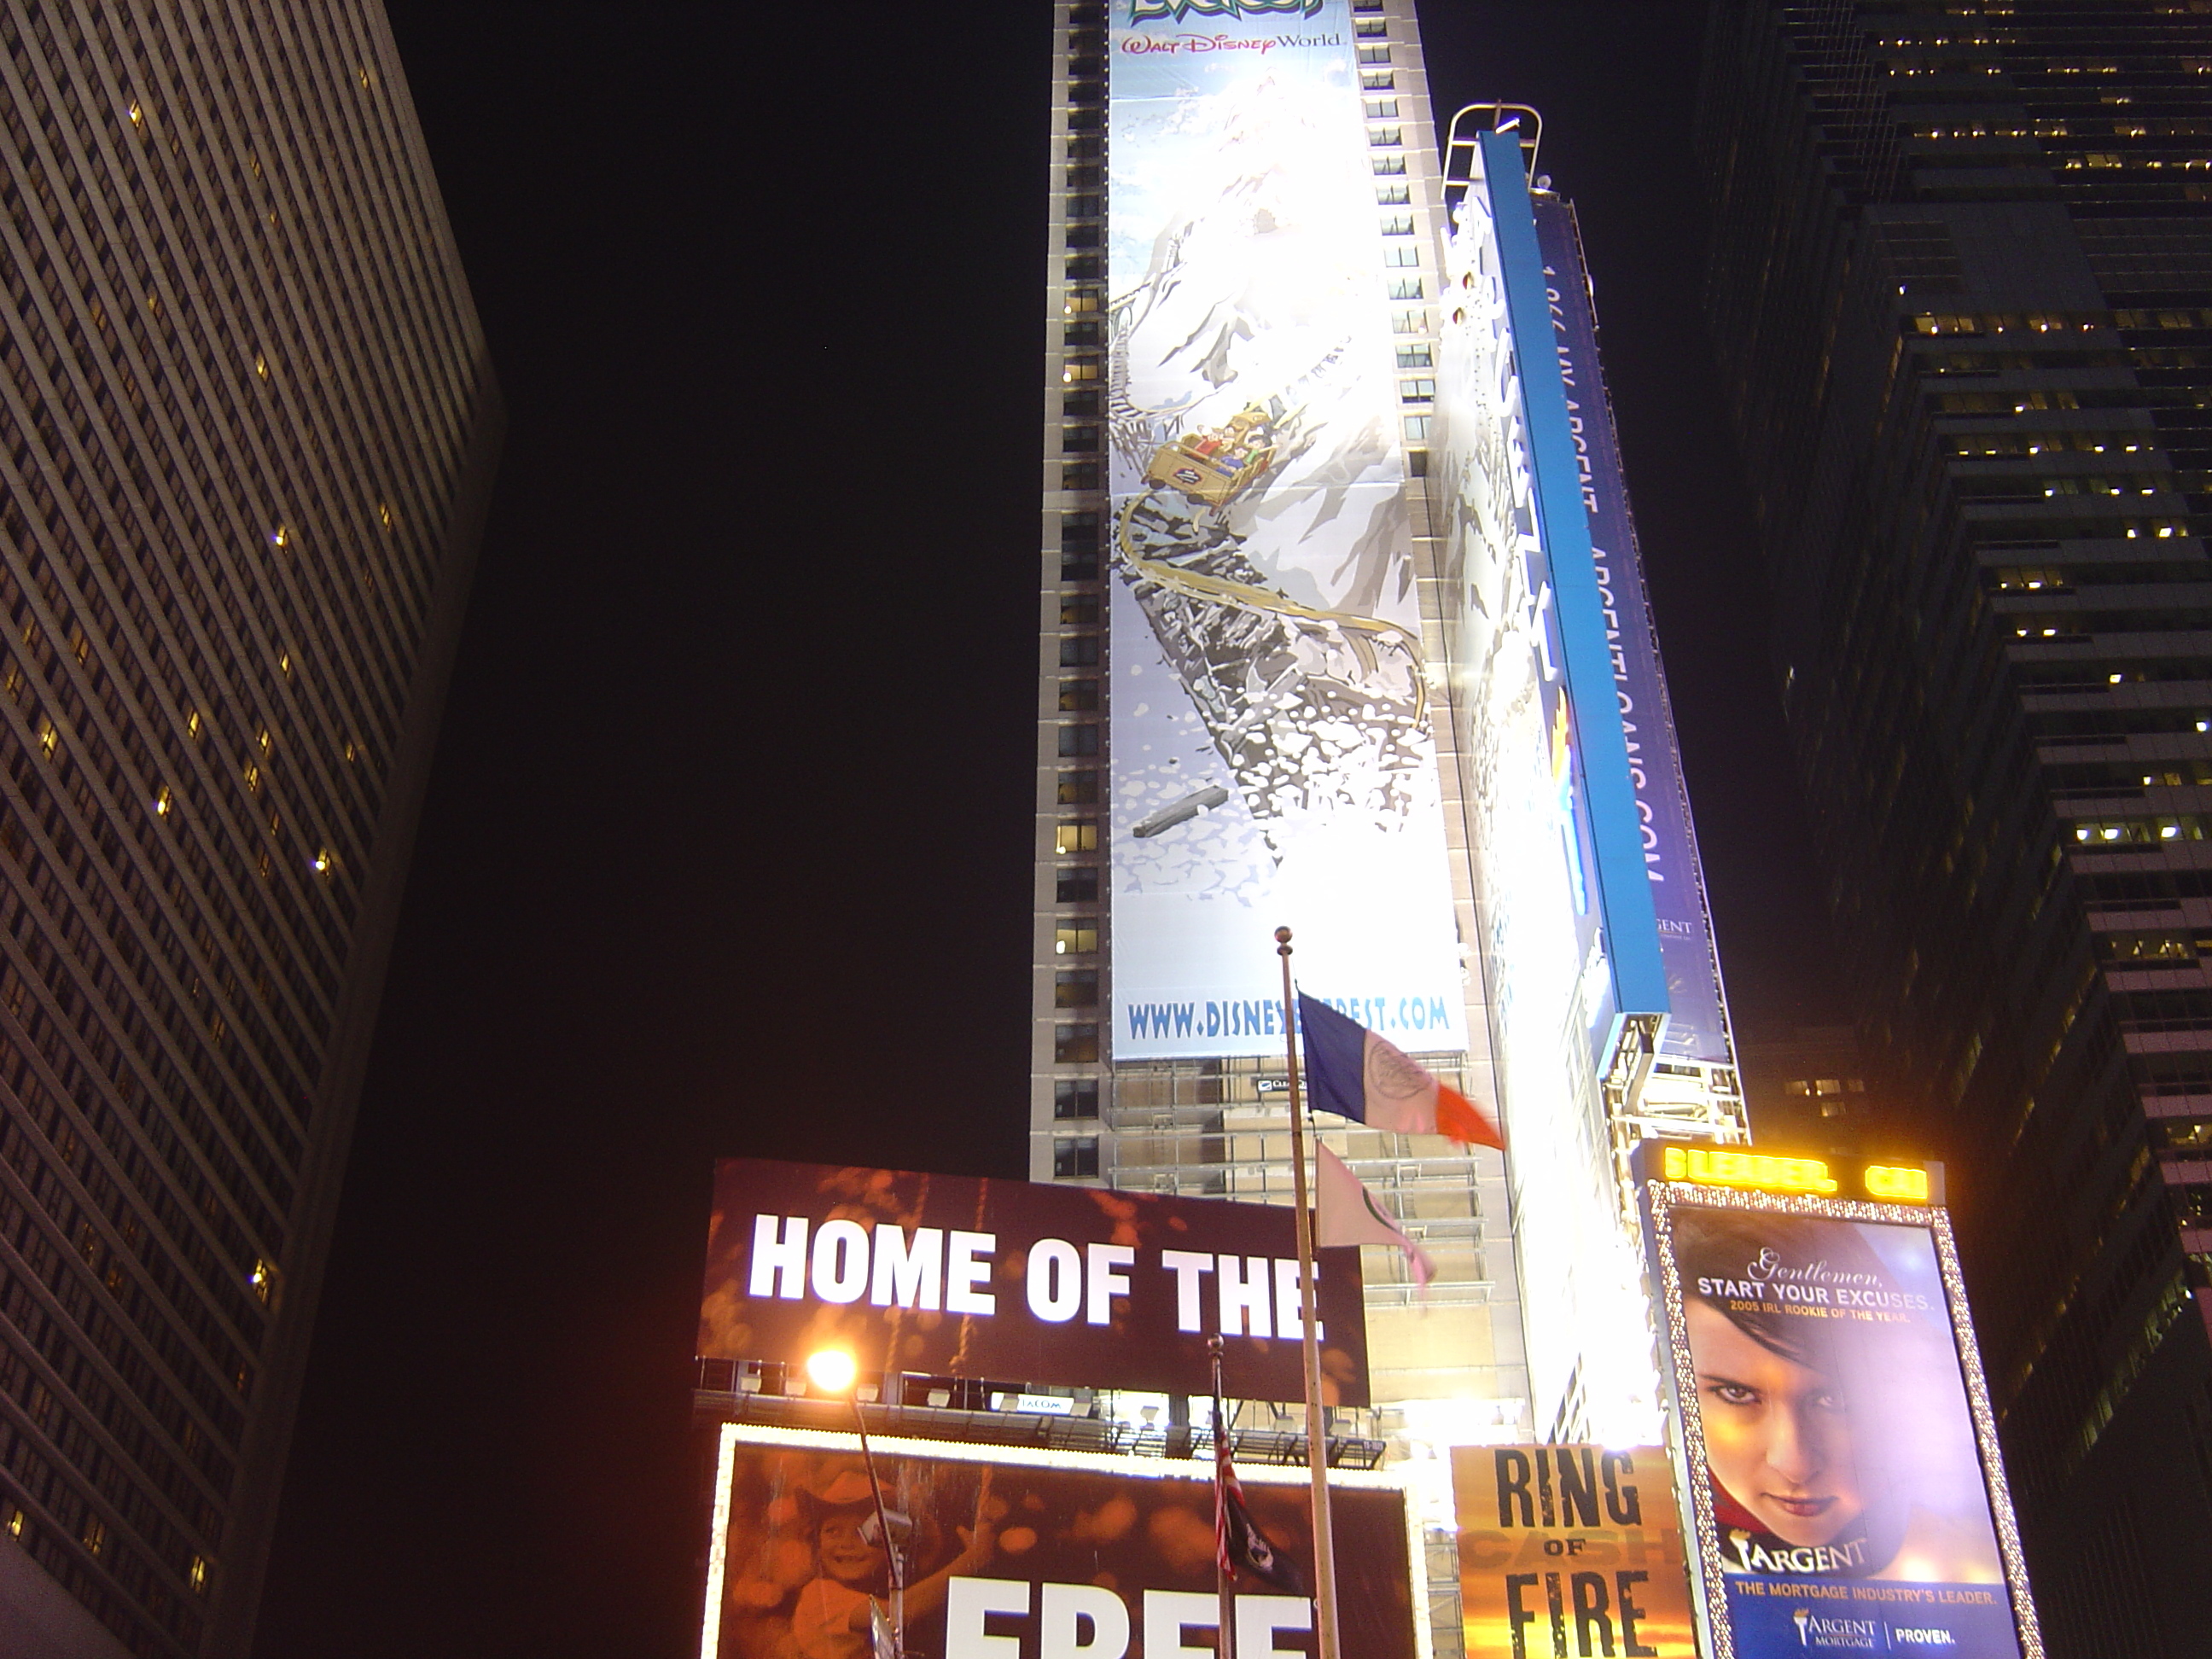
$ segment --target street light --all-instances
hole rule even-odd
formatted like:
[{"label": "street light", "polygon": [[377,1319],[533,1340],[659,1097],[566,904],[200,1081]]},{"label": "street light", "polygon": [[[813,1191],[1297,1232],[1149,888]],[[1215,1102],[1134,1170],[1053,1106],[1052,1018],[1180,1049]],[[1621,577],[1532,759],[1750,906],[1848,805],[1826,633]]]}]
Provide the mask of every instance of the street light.
[{"label": "street light", "polygon": [[[890,1593],[890,1659],[904,1659],[903,1631],[904,1572],[898,1546],[886,1512],[876,1473],[857,1386],[858,1365],[854,1355],[843,1349],[823,1349],[811,1354],[804,1367],[811,1387],[829,1396],[845,1396],[851,1403],[878,1526],[886,1553]],[[881,1643],[876,1644],[881,1658]]]}]

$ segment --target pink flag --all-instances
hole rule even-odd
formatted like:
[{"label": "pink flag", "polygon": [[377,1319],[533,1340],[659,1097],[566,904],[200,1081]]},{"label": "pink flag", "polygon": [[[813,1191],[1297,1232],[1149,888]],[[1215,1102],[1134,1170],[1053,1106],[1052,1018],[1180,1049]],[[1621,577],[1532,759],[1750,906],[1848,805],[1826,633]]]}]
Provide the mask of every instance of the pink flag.
[{"label": "pink flag", "polygon": [[1317,1160],[1316,1244],[1323,1247],[1365,1244],[1394,1245],[1404,1252],[1418,1290],[1424,1293],[1434,1273],[1431,1259],[1386,1212],[1350,1168],[1325,1145],[1316,1141]]}]

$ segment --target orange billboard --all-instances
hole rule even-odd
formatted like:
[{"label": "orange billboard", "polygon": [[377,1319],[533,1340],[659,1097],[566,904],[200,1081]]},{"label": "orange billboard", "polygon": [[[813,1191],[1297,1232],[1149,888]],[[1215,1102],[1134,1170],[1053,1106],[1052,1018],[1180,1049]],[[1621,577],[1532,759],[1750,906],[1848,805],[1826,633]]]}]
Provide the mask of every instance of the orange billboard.
[{"label": "orange billboard", "polygon": [[1661,1447],[1611,1449],[1591,1444],[1458,1447],[1452,1455],[1466,1652],[1518,1659],[1696,1659],[1682,1533],[1668,1457]]}]

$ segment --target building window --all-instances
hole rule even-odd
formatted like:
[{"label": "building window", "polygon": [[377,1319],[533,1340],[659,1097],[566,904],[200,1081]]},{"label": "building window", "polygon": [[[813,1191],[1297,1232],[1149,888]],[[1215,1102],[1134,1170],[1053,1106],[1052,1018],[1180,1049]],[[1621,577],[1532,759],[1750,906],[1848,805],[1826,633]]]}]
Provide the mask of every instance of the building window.
[{"label": "building window", "polygon": [[1400,369],[1432,367],[1432,353],[1430,346],[1422,345],[1396,347],[1396,365]]},{"label": "building window", "polygon": [[1073,680],[1061,683],[1058,694],[1059,708],[1063,712],[1093,712],[1098,708],[1098,682],[1095,680]]},{"label": "building window", "polygon": [[1435,392],[1435,382],[1432,378],[1420,377],[1401,381],[1401,403],[1417,403],[1432,401]]},{"label": "building window", "polygon": [[1093,357],[1069,358],[1064,364],[1062,374],[1064,384],[1075,384],[1098,380],[1101,377],[1101,363],[1099,359]]},{"label": "building window", "polygon": [[1073,594],[1061,597],[1060,607],[1060,620],[1062,626],[1093,627],[1097,624],[1099,617],[1099,600],[1096,594]]},{"label": "building window", "polygon": [[1365,106],[1366,118],[1370,120],[1396,119],[1400,113],[1397,100],[1394,99],[1368,100]]},{"label": "building window", "polygon": [[[1056,872],[1055,889],[1055,902],[1060,904],[1095,903],[1098,901],[1099,885],[1099,872],[1095,866],[1062,868]],[[1094,791],[1096,776],[1096,773],[1085,775],[1093,780]]]},{"label": "building window", "polygon": [[1354,32],[1356,37],[1363,40],[1387,38],[1387,21],[1380,19],[1370,20],[1356,20]]},{"label": "building window", "polygon": [[1369,129],[1369,141],[1371,148],[1391,149],[1403,147],[1402,130],[1399,126],[1391,125]]},{"label": "building window", "polygon": [[1424,311],[1394,313],[1393,320],[1394,332],[1400,334],[1422,334],[1427,331],[1426,314]]},{"label": "building window", "polygon": [[1097,1117],[1099,1086],[1096,1079],[1065,1079],[1054,1080],[1054,1119],[1063,1121]]},{"label": "building window", "polygon": [[1064,277],[1068,282],[1097,282],[1103,276],[1103,264],[1101,257],[1095,254],[1084,254],[1066,258],[1064,265]]},{"label": "building window", "polygon": [[1058,956],[1093,954],[1098,950],[1098,929],[1096,919],[1080,918],[1062,921],[1055,928],[1054,954]]},{"label": "building window", "polygon": [[1054,1061],[1064,1064],[1097,1064],[1099,1057],[1098,1027],[1096,1023],[1056,1025],[1054,1029]]},{"label": "building window", "polygon": [[1387,64],[1392,62],[1390,48],[1386,45],[1363,45],[1358,46],[1357,49],[1358,62],[1362,64]]},{"label": "building window", "polygon": [[1408,185],[1403,184],[1378,185],[1376,190],[1376,197],[1378,205],[1410,205],[1410,191]]},{"label": "building window", "polygon": [[1406,439],[1410,442],[1426,443],[1430,437],[1431,416],[1421,415],[1405,417],[1403,423]]},{"label": "building window", "polygon": [[1100,486],[1100,469],[1096,462],[1065,463],[1061,470],[1060,488],[1066,490],[1079,491],[1097,490]]},{"label": "building window", "polygon": [[1097,555],[1092,551],[1064,550],[1061,557],[1060,577],[1062,581],[1092,581],[1097,579],[1099,572]]},{"label": "building window", "polygon": [[1060,639],[1060,666],[1096,666],[1099,660],[1099,641],[1097,635],[1077,635]]},{"label": "building window", "polygon": [[1098,974],[1096,969],[1062,969],[1055,974],[1054,1006],[1060,1008],[1095,1008],[1098,1002]]},{"label": "building window", "polygon": [[1062,431],[1062,453],[1091,453],[1098,451],[1100,441],[1100,428],[1089,425],[1065,427]]},{"label": "building window", "polygon": [[1362,70],[1361,80],[1363,90],[1372,91],[1383,91],[1395,89],[1395,76],[1390,70]]},{"label": "building window", "polygon": [[1420,263],[1420,252],[1417,246],[1392,246],[1385,250],[1385,264],[1387,267],[1398,268],[1418,266]]},{"label": "building window", "polygon": [[1411,215],[1401,215],[1386,217],[1381,222],[1381,233],[1386,236],[1412,236],[1414,232],[1414,222]]},{"label": "building window", "polygon": [[1389,285],[1389,297],[1394,301],[1420,300],[1425,298],[1423,278],[1419,277],[1401,277],[1391,279]]},{"label": "building window", "polygon": [[1054,1175],[1059,1179],[1096,1177],[1099,1173],[1099,1139],[1094,1136],[1059,1138],[1054,1142]]},{"label": "building window", "polygon": [[1097,319],[1066,321],[1063,326],[1063,345],[1097,347],[1103,343],[1102,325]]},{"label": "building window", "polygon": [[1098,752],[1098,726],[1094,724],[1061,726],[1058,732],[1058,753],[1062,757],[1095,757]]},{"label": "building window", "polygon": [[1061,823],[1055,827],[1055,853],[1062,856],[1096,852],[1099,845],[1099,825],[1096,820],[1073,820]]},{"label": "building window", "polygon": [[1371,160],[1372,173],[1379,176],[1390,176],[1404,174],[1407,172],[1406,158],[1401,155],[1374,156]]},{"label": "building window", "polygon": [[[1095,770],[1060,772],[1057,780],[1056,802],[1060,805],[1095,805],[1098,799],[1097,775]],[[1095,899],[1096,880],[1093,872],[1092,896]]]}]

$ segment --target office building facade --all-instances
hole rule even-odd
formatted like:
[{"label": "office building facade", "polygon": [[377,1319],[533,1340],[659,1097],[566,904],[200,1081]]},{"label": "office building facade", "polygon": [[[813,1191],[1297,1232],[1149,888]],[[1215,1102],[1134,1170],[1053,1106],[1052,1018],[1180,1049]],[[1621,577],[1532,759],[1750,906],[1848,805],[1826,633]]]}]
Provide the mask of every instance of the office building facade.
[{"label": "office building facade", "polygon": [[[1292,927],[1297,981],[1502,1115],[1512,1155],[1340,1127],[1324,1135],[1437,1263],[1425,1298],[1394,1250],[1364,1253],[1374,1413],[1355,1427],[1434,1470],[1431,1521],[1448,1524],[1447,1448],[1531,1435],[1646,1443],[1656,1434],[1656,1374],[1626,1207],[1626,1148],[1641,1133],[1740,1139],[1742,1115],[1678,776],[1664,827],[1698,964],[1663,957],[1637,797],[1664,712],[1626,732],[1613,651],[1652,653],[1623,501],[1585,500],[1583,428],[1600,419],[1594,344],[1556,338],[1547,296],[1545,235],[1572,231],[1558,198],[1531,191],[1518,136],[1438,145],[1411,0],[1118,0],[1057,6],[1044,421],[1031,1176],[1279,1204],[1291,1195],[1277,925]],[[1525,582],[1556,538],[1573,571],[1582,701],[1570,703],[1548,574]],[[1439,1646],[1459,1644],[1449,1571],[1431,1571]],[[1480,618],[1507,582],[1530,625],[1493,635]],[[1582,1335],[1602,1323],[1611,1363],[1583,1366]],[[1617,508],[1608,573],[1591,522]],[[1501,221],[1516,250],[1510,284],[1496,255]],[[1524,370],[1549,400],[1524,408]]]},{"label": "office building facade", "polygon": [[2212,18],[2194,5],[1853,3],[1815,8],[1721,0],[1712,7],[1696,152],[1712,202],[1710,322],[1758,514],[1776,608],[1773,654],[1856,1009],[1867,1085],[1887,1133],[1951,1161],[1966,1270],[2052,1651],[2193,1654],[2212,1609],[2201,1563],[2212,1541],[2212,1222],[2211,851],[2204,817],[2212,776],[2212,573],[2203,540],[2212,414]]},{"label": "office building facade", "polygon": [[40,1654],[236,1655],[247,1651],[323,1262],[411,838],[501,430],[498,397],[381,8],[369,0],[284,7],[62,5],[0,5],[0,1626]]}]

